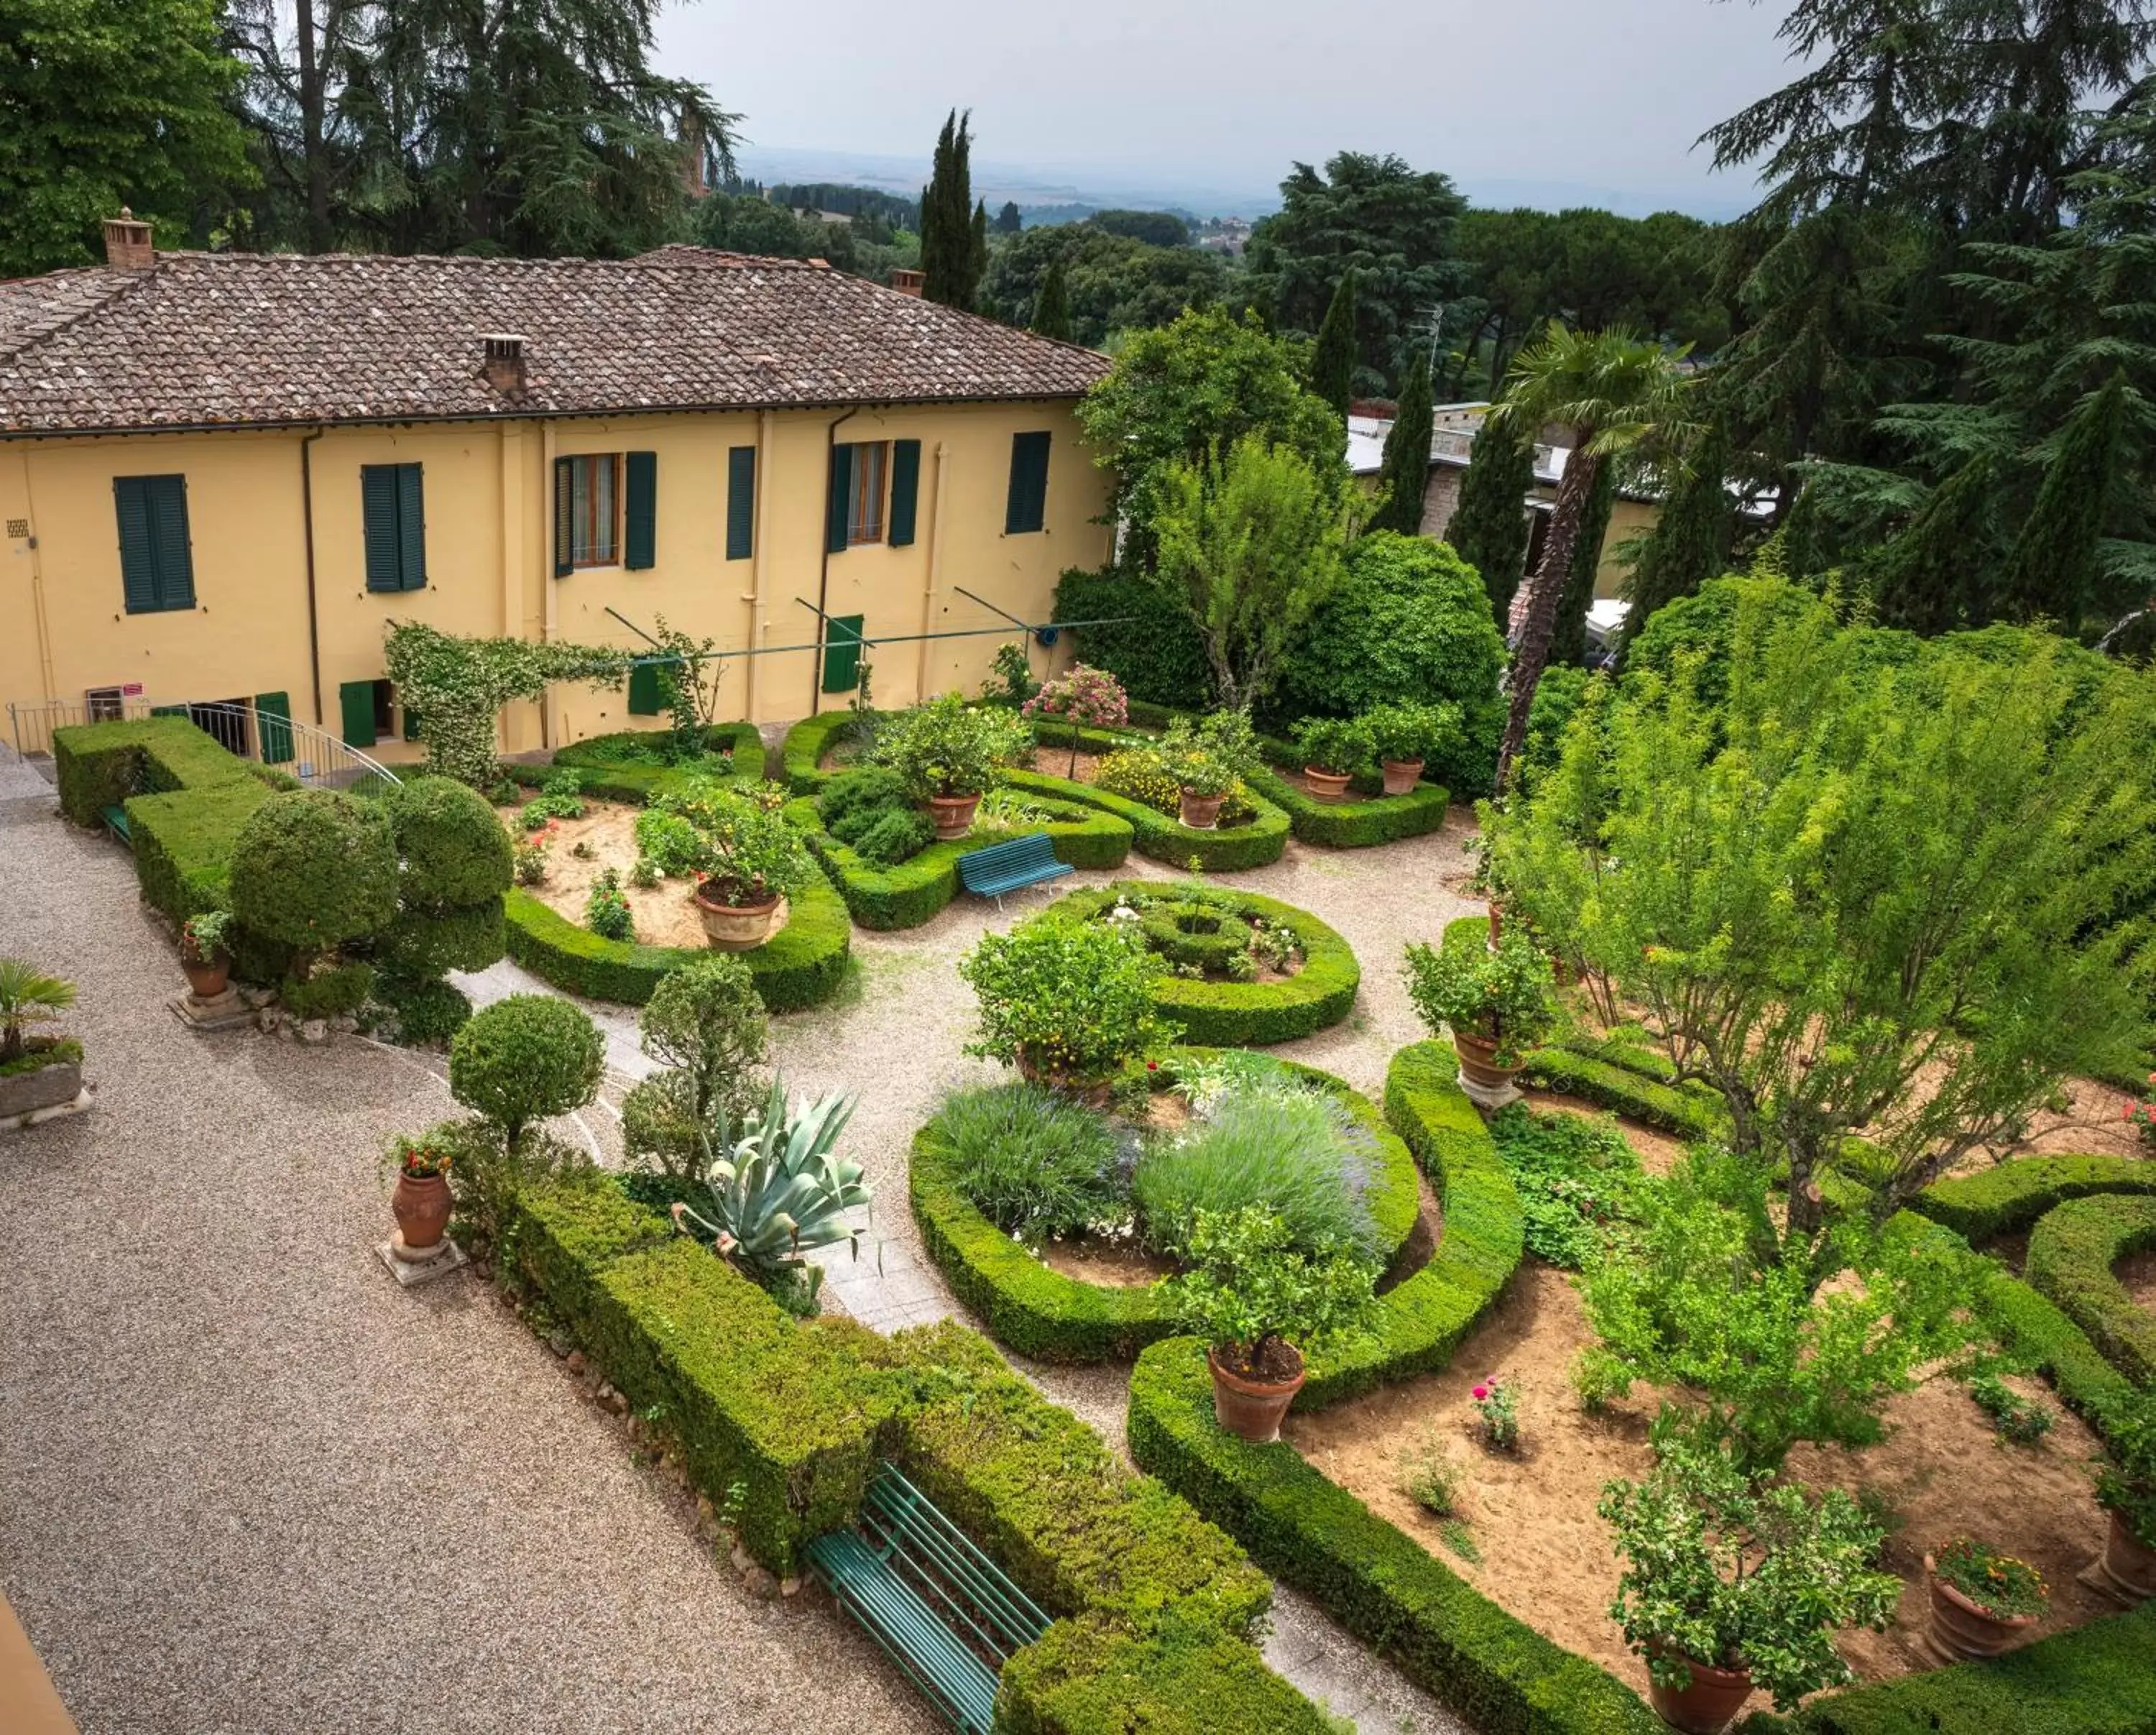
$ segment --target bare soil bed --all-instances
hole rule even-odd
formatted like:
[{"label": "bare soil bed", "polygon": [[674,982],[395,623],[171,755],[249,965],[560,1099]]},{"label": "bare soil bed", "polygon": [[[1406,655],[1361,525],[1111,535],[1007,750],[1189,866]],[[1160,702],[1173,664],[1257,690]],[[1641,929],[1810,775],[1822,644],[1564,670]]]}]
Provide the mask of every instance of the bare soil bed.
[{"label": "bare soil bed", "polygon": [[2156,1313],[2156,1250],[2128,1255],[2114,1265],[2115,1274],[2133,1301],[2141,1307]]},{"label": "bare soil bed", "polygon": [[[641,808],[586,796],[583,817],[555,820],[546,880],[527,891],[579,927],[586,926],[586,905],[593,882],[609,866],[619,872],[624,896],[631,910],[637,942],[660,947],[705,949],[708,941],[692,900],[694,880],[686,875],[665,879],[653,888],[638,888],[629,883],[629,872],[639,855],[633,828]],[[535,834],[525,833],[514,809],[503,809],[505,823],[516,842],[524,842]],[[789,911],[782,902],[774,931],[784,926]],[[572,852],[579,842],[589,846],[589,858],[580,858]]]},{"label": "bare soil bed", "polygon": [[[1322,1413],[1290,1415],[1284,1435],[1323,1474],[1348,1489],[1507,1610],[1644,1691],[1646,1675],[1609,1615],[1621,1566],[1594,1506],[1606,1480],[1643,1476],[1652,1466],[1646,1431],[1659,1396],[1642,1388],[1596,1415],[1584,1411],[1568,1376],[1574,1358],[1594,1337],[1570,1275],[1529,1258],[1445,1372],[1389,1388]],[[1922,1556],[1959,1533],[1977,1535],[2037,1566],[2053,1594],[2041,1636],[2117,1611],[2074,1578],[2100,1551],[2104,1529],[2087,1466],[2097,1448],[2085,1426],[2061,1409],[2055,1430],[2035,1448],[2005,1445],[1959,1385],[1936,1379],[1887,1404],[1888,1439],[1857,1452],[1800,1445],[1789,1458],[1791,1473],[1813,1484],[1876,1489],[1904,1522],[1889,1540],[1885,1566],[1905,1581],[1900,1607],[1887,1632],[1843,1635],[1840,1649],[1862,1679],[1881,1679],[1936,1666],[1915,1644],[1928,1616]],[[1404,1493],[1402,1457],[1431,1440],[1463,1471],[1457,1511],[1482,1558],[1464,1560],[1441,1539],[1441,1525]],[[1517,1383],[1523,1442],[1517,1457],[1493,1453],[1481,1445],[1470,1389],[1488,1375]],[[2015,1381],[2017,1387],[2058,1407],[2039,1382]]]},{"label": "bare soil bed", "polygon": [[1051,1270],[1075,1281],[1114,1288],[1143,1287],[1174,1274],[1177,1268],[1173,1260],[1151,1252],[1135,1240],[1086,1235],[1069,1240],[1050,1241],[1041,1250],[1042,1260]]}]

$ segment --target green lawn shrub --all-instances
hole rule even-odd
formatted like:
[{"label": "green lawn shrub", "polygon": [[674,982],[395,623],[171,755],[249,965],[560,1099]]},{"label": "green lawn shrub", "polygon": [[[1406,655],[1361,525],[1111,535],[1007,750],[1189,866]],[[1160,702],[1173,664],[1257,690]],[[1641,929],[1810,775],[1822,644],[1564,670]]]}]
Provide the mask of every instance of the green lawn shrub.
[{"label": "green lawn shrub", "polygon": [[1281,859],[1290,829],[1286,814],[1261,797],[1253,797],[1257,816],[1248,824],[1209,831],[1196,830],[1140,803],[1101,791],[1093,786],[1037,772],[1010,772],[1004,778],[1008,786],[1022,793],[1080,803],[1115,815],[1131,825],[1137,853],[1173,865],[1211,872],[1231,872],[1270,864]]},{"label": "green lawn shrub", "polygon": [[2156,1193],[2156,1163],[2137,1158],[2086,1155],[2035,1156],[2012,1160],[1971,1175],[1943,1179],[1926,1188],[1912,1203],[1913,1210],[1952,1229],[1975,1245],[2025,1229],[2066,1200],[2106,1193]]},{"label": "green lawn shrub", "polygon": [[390,819],[401,860],[400,902],[431,910],[490,904],[512,882],[510,837],[484,797],[456,780],[441,777],[412,777],[388,793],[381,805]]},{"label": "green lawn shrub", "polygon": [[2120,1371],[2138,1384],[2156,1383],[2156,1313],[2137,1303],[2112,1270],[2119,1259],[2156,1246],[2156,1198],[2098,1197],[2067,1200],[2042,1216],[2030,1233],[2024,1274],[2030,1286],[2057,1305]]},{"label": "green lawn shrub", "polygon": [[[619,769],[636,772],[675,768],[716,771],[716,767],[693,764],[678,768],[665,757],[672,739],[669,729],[624,731],[587,737],[557,750],[552,764],[610,773]],[[727,755],[732,760],[731,774],[739,781],[755,782],[764,776],[765,753],[758,726],[745,721],[711,726],[705,732],[702,746],[706,755]]]},{"label": "green lawn shrub", "polygon": [[512,1147],[526,1125],[583,1106],[593,1099],[604,1071],[604,1042],[588,1015],[569,1002],[549,994],[511,994],[477,1013],[459,1030],[449,1049],[449,1087],[454,1098],[494,1124]]},{"label": "green lawn shrub", "polygon": [[388,928],[397,912],[398,853],[389,818],[381,805],[326,790],[309,789],[275,794],[249,816],[234,843],[230,878],[232,911],[243,928],[305,951],[322,950],[372,936]]}]

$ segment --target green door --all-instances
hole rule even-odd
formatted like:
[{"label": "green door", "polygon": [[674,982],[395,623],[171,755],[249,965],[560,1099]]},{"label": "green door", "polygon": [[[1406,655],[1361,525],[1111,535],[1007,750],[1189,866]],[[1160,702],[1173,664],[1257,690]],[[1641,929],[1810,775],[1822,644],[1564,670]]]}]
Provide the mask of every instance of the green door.
[{"label": "green door", "polygon": [[254,700],[261,760],[266,764],[277,765],[290,762],[294,757],[289,695],[282,691],[258,694]]},{"label": "green door", "polygon": [[865,617],[856,615],[849,617],[833,617],[827,622],[821,690],[826,695],[854,691],[859,684],[862,630]]}]

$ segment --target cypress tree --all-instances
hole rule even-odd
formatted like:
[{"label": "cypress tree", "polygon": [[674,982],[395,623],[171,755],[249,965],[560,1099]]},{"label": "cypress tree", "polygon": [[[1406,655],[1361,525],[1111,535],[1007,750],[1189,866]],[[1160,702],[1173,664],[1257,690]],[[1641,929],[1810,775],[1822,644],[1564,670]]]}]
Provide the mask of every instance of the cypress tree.
[{"label": "cypress tree", "polygon": [[1480,572],[1501,632],[1508,620],[1512,602],[1522,579],[1532,531],[1525,503],[1534,485],[1532,431],[1486,422],[1476,438],[1446,536],[1457,552]]},{"label": "cypress tree", "polygon": [[1989,566],[1995,465],[1988,454],[1979,454],[1938,486],[1905,528],[1876,552],[1867,564],[1866,577],[1876,600],[1881,624],[1929,634],[1947,631],[1981,613],[1976,579]]},{"label": "cypress tree", "polygon": [[1434,423],[1432,393],[1427,357],[1419,354],[1411,366],[1383,449],[1380,478],[1381,501],[1368,526],[1372,531],[1390,529],[1404,535],[1419,535],[1427,485]]},{"label": "cypress tree", "polygon": [[2102,390],[2085,402],[2067,421],[2030,511],[2012,546],[2002,577],[2002,609],[2024,619],[2043,616],[2054,619],[2068,633],[2074,631],[2097,593],[2097,549],[2113,487],[2128,409],[2123,375],[2116,373]]},{"label": "cypress tree", "polygon": [[1329,403],[1345,418],[1350,404],[1357,353],[1356,277],[1352,266],[1344,273],[1331,300],[1317,336],[1312,366],[1311,383],[1314,393]]},{"label": "cypress tree", "polygon": [[1615,500],[1615,465],[1606,459],[1601,465],[1584,511],[1548,654],[1548,666],[1579,667],[1584,663],[1587,649],[1586,622]]},{"label": "cypress tree", "polygon": [[986,270],[988,256],[988,218],[983,200],[976,203],[972,216],[968,236],[968,267],[963,300],[954,304],[968,311],[975,310],[978,287]]},{"label": "cypress tree", "polygon": [[1661,514],[1622,591],[1630,606],[1620,643],[1628,644],[1654,611],[1671,600],[1696,593],[1703,582],[1722,573],[1729,551],[1732,518],[1726,479],[1731,447],[1726,430],[1718,420],[1712,423],[1690,453],[1687,470],[1673,480],[1662,504]]},{"label": "cypress tree", "polygon": [[1069,342],[1071,336],[1066,279],[1064,262],[1060,259],[1052,261],[1043,278],[1031,316],[1030,330],[1039,336]]},{"label": "cypress tree", "polygon": [[986,256],[986,216],[984,206],[977,207],[970,189],[970,110],[963,115],[951,110],[936,146],[931,180],[921,200],[921,268],[924,275],[923,294],[927,299],[970,311]]}]

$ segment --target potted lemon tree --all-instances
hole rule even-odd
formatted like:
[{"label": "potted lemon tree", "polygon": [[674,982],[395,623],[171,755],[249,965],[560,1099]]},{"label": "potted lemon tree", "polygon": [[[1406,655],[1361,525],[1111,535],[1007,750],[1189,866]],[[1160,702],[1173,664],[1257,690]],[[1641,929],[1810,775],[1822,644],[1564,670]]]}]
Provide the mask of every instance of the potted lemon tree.
[{"label": "potted lemon tree", "polygon": [[1158,966],[1137,938],[1113,926],[1034,920],[1005,935],[988,934],[958,963],[959,973],[977,993],[980,1034],[964,1052],[1011,1065],[1029,1080],[1096,1104],[1107,1101],[1112,1076],[1127,1063],[1157,1052],[1180,1035],[1180,1027],[1162,1019],[1153,1008]]},{"label": "potted lemon tree", "polygon": [[1517,1098],[1514,1081],[1527,1051],[1550,1029],[1556,1017],[1552,966],[1548,957],[1524,934],[1512,929],[1492,947],[1472,934],[1449,934],[1439,948],[1418,942],[1406,947],[1406,974],[1410,1001],[1433,1035],[1449,1030],[1460,1062],[1460,1082],[1470,1098],[1484,1108],[1498,1108]]},{"label": "potted lemon tree", "polygon": [[1304,720],[1296,734],[1296,750],[1305,766],[1305,784],[1312,800],[1336,804],[1345,799],[1351,778],[1368,765],[1375,754],[1369,736],[1358,721],[1348,719],[1314,717]]},{"label": "potted lemon tree", "polygon": [[1460,736],[1460,716],[1457,706],[1401,702],[1375,707],[1360,719],[1361,726],[1381,764],[1383,794],[1395,797],[1413,793],[1429,759],[1453,748]]},{"label": "potted lemon tree", "polygon": [[1001,769],[1021,762],[1032,750],[1029,728],[1009,710],[993,706],[970,707],[954,692],[885,718],[879,726],[867,759],[898,774],[914,799],[925,806],[942,842],[963,838],[971,829],[981,798],[995,783]]},{"label": "potted lemon tree", "polygon": [[695,834],[695,844],[685,851],[699,878],[691,896],[711,947],[725,951],[748,951],[765,942],[775,928],[782,901],[798,891],[814,870],[796,833],[778,814],[713,783],[705,783],[693,789],[665,795],[652,804],[658,812],[685,820]]}]

